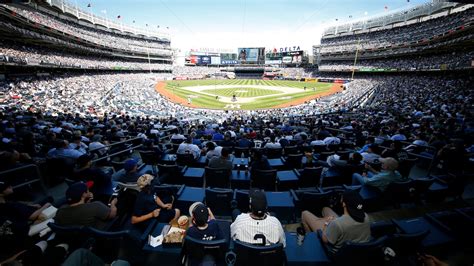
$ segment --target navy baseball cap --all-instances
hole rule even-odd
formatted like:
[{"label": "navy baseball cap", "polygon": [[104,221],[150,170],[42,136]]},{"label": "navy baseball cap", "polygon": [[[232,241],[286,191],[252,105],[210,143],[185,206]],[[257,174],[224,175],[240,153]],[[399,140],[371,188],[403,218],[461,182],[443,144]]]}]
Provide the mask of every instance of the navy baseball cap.
[{"label": "navy baseball cap", "polygon": [[80,201],[83,194],[87,192],[88,188],[88,184],[82,182],[78,182],[73,184],[66,190],[66,199],[68,203],[75,203]]}]

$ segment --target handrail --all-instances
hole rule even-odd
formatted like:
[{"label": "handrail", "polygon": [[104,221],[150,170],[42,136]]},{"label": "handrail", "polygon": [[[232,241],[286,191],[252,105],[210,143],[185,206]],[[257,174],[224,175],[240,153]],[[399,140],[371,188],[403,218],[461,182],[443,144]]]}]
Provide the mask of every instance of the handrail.
[{"label": "handrail", "polygon": [[41,176],[41,174],[39,170],[37,165],[35,164],[26,164],[28,165],[24,165],[11,169],[5,170],[0,172],[0,176],[7,173],[16,171],[32,167],[34,167],[38,175]]},{"label": "handrail", "polygon": [[137,137],[129,139],[122,141],[116,142],[109,144],[103,146],[105,147],[94,148],[96,149],[90,149],[89,152],[90,152],[103,149],[106,148],[107,148],[117,145],[125,143],[136,140],[141,139],[141,137]]},{"label": "handrail", "polygon": [[[348,133],[349,134],[354,132],[350,132],[346,130],[338,129],[334,128],[330,128],[326,127],[327,130],[335,131],[344,133]],[[414,145],[413,143],[406,141],[400,141],[401,143],[409,145]],[[428,148],[433,150],[437,150],[436,147],[430,146],[424,146],[422,147]],[[370,135],[367,137],[372,137],[376,138],[380,136],[374,136]],[[389,139],[388,139],[386,140],[391,140]]]},{"label": "handrail", "polygon": [[[5,170],[0,172],[0,177],[3,175],[14,172],[29,168],[34,168],[36,173],[37,178],[39,181],[40,185],[44,192],[46,192],[47,191],[45,185],[44,185],[42,176],[38,166],[35,164],[29,164],[21,166],[11,169]],[[23,186],[23,185],[32,183],[32,181],[27,181],[29,182],[23,182],[14,186],[13,188],[15,189],[16,188]]]},{"label": "handrail", "polygon": [[115,156],[132,150],[136,149],[143,146],[141,145],[143,144],[139,144],[139,145],[132,147],[126,149],[121,151],[110,154],[105,155],[107,156],[102,157],[92,160],[93,163],[101,160]]}]

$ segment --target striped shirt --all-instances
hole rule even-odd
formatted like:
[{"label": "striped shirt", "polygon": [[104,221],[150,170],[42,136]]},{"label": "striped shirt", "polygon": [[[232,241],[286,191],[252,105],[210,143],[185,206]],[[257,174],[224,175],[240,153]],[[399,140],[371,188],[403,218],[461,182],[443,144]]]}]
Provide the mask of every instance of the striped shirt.
[{"label": "striped shirt", "polygon": [[263,234],[266,238],[266,245],[274,244],[278,243],[282,243],[285,248],[286,244],[286,240],[284,231],[282,226],[278,219],[269,215],[267,215],[265,219],[259,220],[254,219],[247,213],[243,214],[240,214],[236,219],[231,225],[231,235],[234,240],[239,240],[243,242],[254,244],[261,244],[260,239],[254,241],[254,236],[258,234]]}]

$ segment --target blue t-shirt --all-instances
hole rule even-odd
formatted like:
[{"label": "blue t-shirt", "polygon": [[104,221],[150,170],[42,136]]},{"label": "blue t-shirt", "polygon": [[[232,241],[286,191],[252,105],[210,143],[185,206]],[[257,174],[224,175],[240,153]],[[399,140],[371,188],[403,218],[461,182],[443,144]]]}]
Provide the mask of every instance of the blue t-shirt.
[{"label": "blue t-shirt", "polygon": [[[142,216],[148,214],[156,209],[161,207],[156,203],[155,195],[142,191],[138,195],[135,204],[133,212],[133,216]],[[156,218],[158,222],[169,223],[174,217],[176,213],[173,208],[168,210],[161,208],[159,216]],[[150,219],[135,225],[141,229],[145,229],[149,224],[152,219]]]},{"label": "blue t-shirt", "polygon": [[215,240],[219,240],[223,238],[219,227],[216,221],[212,220],[208,222],[208,226],[207,228],[202,230],[197,228],[195,225],[187,229],[187,235],[193,238],[200,240],[210,241]]}]

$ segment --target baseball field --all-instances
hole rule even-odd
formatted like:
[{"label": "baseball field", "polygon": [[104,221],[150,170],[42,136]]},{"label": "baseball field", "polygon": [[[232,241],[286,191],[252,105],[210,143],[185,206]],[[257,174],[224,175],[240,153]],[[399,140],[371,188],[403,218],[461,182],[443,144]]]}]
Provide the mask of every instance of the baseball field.
[{"label": "baseball field", "polygon": [[279,108],[297,105],[317,98],[335,93],[341,90],[340,86],[330,83],[308,82],[276,80],[181,80],[179,81],[173,81],[161,82],[156,85],[156,90],[170,100],[183,105],[196,108],[217,109],[238,109],[249,110],[260,109]]}]

